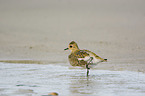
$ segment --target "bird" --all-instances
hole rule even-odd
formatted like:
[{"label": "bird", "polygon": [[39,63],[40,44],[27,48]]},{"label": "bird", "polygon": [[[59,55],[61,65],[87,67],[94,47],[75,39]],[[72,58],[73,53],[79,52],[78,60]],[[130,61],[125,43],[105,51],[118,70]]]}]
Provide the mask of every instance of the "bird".
[{"label": "bird", "polygon": [[101,62],[107,62],[107,59],[104,59],[95,54],[95,53],[88,50],[80,50],[77,43],[75,41],[71,41],[69,44],[69,46],[63,50],[71,50],[71,52],[69,56],[68,55],[69,63],[73,66],[79,66],[84,67],[85,66],[87,70],[87,76],[89,76],[89,70],[91,66],[96,65]]}]

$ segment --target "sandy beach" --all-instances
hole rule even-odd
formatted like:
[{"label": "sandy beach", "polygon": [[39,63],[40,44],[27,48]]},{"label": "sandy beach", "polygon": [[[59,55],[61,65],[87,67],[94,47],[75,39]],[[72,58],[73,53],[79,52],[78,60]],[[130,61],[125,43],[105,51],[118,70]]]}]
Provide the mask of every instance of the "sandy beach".
[{"label": "sandy beach", "polygon": [[[0,0],[0,66],[1,76],[0,85],[0,95],[7,96],[20,96],[39,96],[52,91],[55,91],[61,94],[60,96],[89,96],[112,96],[130,96],[129,94],[134,93],[132,96],[144,96],[145,82],[144,83],[145,69],[145,0],[73,0],[5,0]],[[72,40],[77,42],[80,49],[87,49],[92,51],[103,58],[107,58],[109,62],[100,63],[95,69],[91,69],[91,75],[89,79],[85,77],[85,69],[72,68],[69,63],[67,58],[71,51],[64,51],[64,50]],[[127,90],[128,95],[123,91]],[[62,84],[57,84],[62,81]],[[61,88],[65,85],[64,89]],[[9,81],[10,78],[13,81]]]},{"label": "sandy beach", "polygon": [[12,0],[3,1],[5,0],[0,0],[0,61],[5,61],[10,60],[10,62],[17,62],[17,60],[21,60],[27,63],[30,60],[34,61],[39,61],[39,63],[46,63],[50,62],[55,63],[68,63],[67,56],[70,52],[65,52],[63,49],[67,47],[69,42],[73,40],[77,42],[81,50],[82,49],[88,49],[94,52],[98,55],[104,58],[108,58],[108,63],[99,64],[98,69],[117,70],[123,70],[140,71],[145,72],[145,24],[145,7],[144,5],[145,1],[143,0],[135,1],[137,0],[127,1],[126,0],[120,1],[111,0],[107,1],[98,1],[94,0],[90,1],[86,0],[80,0],[76,1],[66,0],[45,0],[41,1],[37,0],[24,0]]}]

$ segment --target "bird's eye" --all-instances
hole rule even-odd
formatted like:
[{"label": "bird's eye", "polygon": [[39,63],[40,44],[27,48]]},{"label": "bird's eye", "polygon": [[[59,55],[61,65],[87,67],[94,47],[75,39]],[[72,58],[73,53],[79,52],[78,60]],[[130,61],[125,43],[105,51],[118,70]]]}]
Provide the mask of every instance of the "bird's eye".
[{"label": "bird's eye", "polygon": [[72,48],[72,46],[69,47]]}]

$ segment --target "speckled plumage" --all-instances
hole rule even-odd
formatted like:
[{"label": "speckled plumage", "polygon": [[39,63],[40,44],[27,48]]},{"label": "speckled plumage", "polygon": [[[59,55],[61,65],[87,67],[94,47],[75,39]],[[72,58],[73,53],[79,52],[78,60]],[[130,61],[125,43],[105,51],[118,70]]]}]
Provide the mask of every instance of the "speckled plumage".
[{"label": "speckled plumage", "polygon": [[[69,45],[69,47],[64,50],[68,50],[67,49],[71,50],[71,53],[68,57],[69,61],[72,66],[82,66],[82,67],[89,63],[90,64],[98,64],[100,62],[108,61],[106,60],[108,59],[104,59],[98,56],[94,53],[88,50],[80,50],[76,42],[72,41]],[[92,58],[92,60],[89,59]]]},{"label": "speckled plumage", "polygon": [[78,50],[72,53],[68,56],[69,61],[72,66],[83,66],[87,64],[87,61],[82,60],[78,60],[78,58],[85,58],[83,57],[90,55],[85,52],[81,50]]}]

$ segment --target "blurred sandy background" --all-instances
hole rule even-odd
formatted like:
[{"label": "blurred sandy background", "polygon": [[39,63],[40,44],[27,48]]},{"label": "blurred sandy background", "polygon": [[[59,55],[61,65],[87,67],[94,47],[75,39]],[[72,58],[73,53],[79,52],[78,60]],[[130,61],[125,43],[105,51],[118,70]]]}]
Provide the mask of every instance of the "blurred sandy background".
[{"label": "blurred sandy background", "polygon": [[71,52],[62,50],[67,47],[70,41],[75,40],[78,44],[81,49],[88,49],[96,53],[100,56],[108,59],[108,62],[98,65],[98,69],[117,70],[127,70],[140,71],[145,72],[145,0],[0,0],[0,61],[9,60],[27,60],[46,61],[49,63],[62,63],[66,65],[68,64],[67,56]]}]

